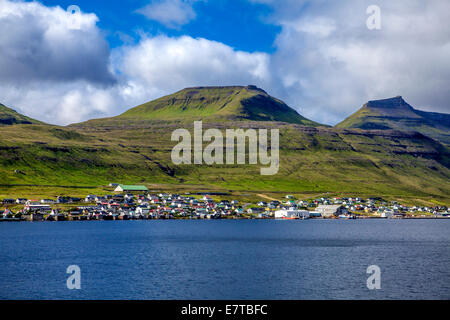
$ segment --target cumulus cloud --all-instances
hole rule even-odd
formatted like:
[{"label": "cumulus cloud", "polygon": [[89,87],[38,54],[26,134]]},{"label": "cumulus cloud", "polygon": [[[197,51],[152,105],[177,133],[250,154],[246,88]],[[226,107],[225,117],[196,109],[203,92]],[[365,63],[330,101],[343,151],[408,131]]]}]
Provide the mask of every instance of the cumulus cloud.
[{"label": "cumulus cloud", "polygon": [[200,38],[196,39],[186,36],[175,38],[170,38],[165,35],[151,38],[145,38],[136,46],[125,47],[116,52],[116,60],[121,73],[132,83],[145,87],[151,92],[169,93],[184,87],[202,85],[258,84],[267,85],[270,78],[269,65],[269,55],[262,53],[250,53],[236,50],[221,43]]},{"label": "cumulus cloud", "polygon": [[80,13],[71,14],[60,7],[50,8],[36,2],[14,2],[6,0],[0,0],[0,24],[2,28],[0,35],[0,82],[24,84],[33,81],[64,81],[85,80],[105,85],[112,84],[115,80],[109,69],[109,48],[96,24],[98,20],[97,15]]},{"label": "cumulus cloud", "polygon": [[27,115],[49,123],[66,124],[78,122],[92,118],[116,115],[136,105],[189,86],[206,85],[258,84],[267,88],[270,77],[269,66],[269,55],[261,53],[250,53],[239,51],[221,43],[204,39],[197,39],[187,36],[172,38],[166,36],[150,37],[144,35],[139,43],[115,49],[110,53],[102,34],[96,25],[98,18],[92,14],[78,13],[77,29],[72,28],[73,21],[67,21],[68,13],[60,7],[50,8],[36,2],[29,3],[0,0],[0,23],[8,26],[10,32],[0,33],[0,98],[3,103],[16,109]]},{"label": "cumulus cloud", "polygon": [[450,29],[442,26],[450,19],[450,2],[443,0],[419,1],[420,0],[398,1],[378,0],[377,4],[381,9],[381,30],[369,30],[366,26],[367,15],[366,10],[374,1],[290,1],[252,0],[272,5],[275,11],[271,21],[281,26],[282,30],[276,40],[277,51],[271,58],[273,74],[279,79],[280,86],[272,89],[292,105],[301,106],[301,112],[306,116],[325,123],[333,124],[338,122],[361,106],[365,101],[401,95],[413,105],[431,111],[449,112],[450,92],[446,88],[450,82]]},{"label": "cumulus cloud", "polygon": [[25,114],[50,123],[67,124],[103,114],[115,109],[115,101],[113,97],[117,96],[117,81],[110,69],[110,49],[102,34],[96,25],[98,19],[96,15],[79,12],[73,14],[59,7],[47,7],[37,2],[28,2],[0,0],[0,24],[2,28],[0,35],[0,98],[3,103]]},{"label": "cumulus cloud", "polygon": [[[50,123],[67,124],[98,117],[117,115],[133,106],[189,86],[256,84],[275,96],[280,98],[309,118],[323,123],[334,124],[342,120],[368,100],[400,95],[413,105],[430,111],[449,112],[450,93],[447,88],[450,81],[450,29],[444,27],[450,16],[450,2],[443,0],[422,1],[418,0],[402,1],[377,0],[382,16],[382,30],[368,30],[366,26],[366,9],[373,1],[281,0],[253,0],[273,7],[273,14],[267,22],[282,26],[275,42],[276,51],[271,54],[239,51],[220,42],[187,36],[177,37],[143,35],[140,41],[110,50],[97,24],[98,18],[93,14],[82,13],[72,16],[60,7],[47,7],[37,2],[0,0],[0,22],[4,31],[0,33],[0,101],[28,115]],[[161,18],[161,22],[178,26],[188,21],[181,14],[174,21]],[[172,1],[184,5],[192,9],[192,2]],[[161,5],[169,0],[150,3]],[[73,29],[73,17],[78,27]]]},{"label": "cumulus cloud", "polygon": [[117,87],[100,87],[84,82],[73,82],[61,83],[57,85],[48,82],[38,83],[31,83],[24,86],[17,86],[0,84],[1,99],[2,103],[24,114],[33,118],[38,119],[47,123],[64,125],[112,114],[116,114],[121,111],[120,107],[123,103],[125,98]]},{"label": "cumulus cloud", "polygon": [[170,28],[177,28],[187,23],[196,18],[196,14],[192,6],[196,0],[157,0],[153,1],[144,7],[136,11],[149,19],[157,21],[162,24]]}]

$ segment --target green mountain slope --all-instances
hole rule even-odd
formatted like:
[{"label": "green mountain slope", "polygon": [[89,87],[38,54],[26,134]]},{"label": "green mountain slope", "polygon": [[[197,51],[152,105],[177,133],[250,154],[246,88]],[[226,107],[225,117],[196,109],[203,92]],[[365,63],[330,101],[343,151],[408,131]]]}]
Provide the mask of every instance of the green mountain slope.
[{"label": "green mountain slope", "polygon": [[319,124],[305,118],[280,100],[270,96],[264,91],[254,86],[230,86],[226,87],[203,87],[187,88],[175,93],[144,104],[131,109],[116,117],[92,120],[78,125],[97,126],[101,125],[105,126],[114,125],[147,123],[156,121],[175,122],[191,122],[195,120],[202,120],[206,122],[219,121],[240,121],[244,120],[263,121],[275,121],[300,124],[308,126],[319,126]]},{"label": "green mountain slope", "polygon": [[41,122],[33,119],[20,114],[14,110],[5,106],[6,105],[0,104],[0,126],[4,125],[23,124],[38,124],[43,122]]},{"label": "green mountain slope", "polygon": [[[28,184],[45,185],[94,186],[105,185],[111,182],[194,186],[199,184],[203,190],[240,190],[244,192],[270,192],[346,194],[397,197],[433,198],[450,205],[450,150],[435,141],[420,134],[386,130],[373,130],[317,128],[270,122],[242,122],[242,127],[280,128],[280,170],[275,176],[260,176],[261,165],[174,165],[169,156],[176,143],[169,140],[174,127],[160,126],[144,128],[114,129],[96,128],[71,130],[47,126],[23,125],[0,127],[0,185]],[[227,123],[206,123],[203,128],[228,128]]]},{"label": "green mountain slope", "polygon": [[419,132],[444,143],[450,146],[450,114],[428,112],[417,110],[404,101],[402,97],[396,97],[389,99],[370,101],[355,113],[336,126],[338,128],[382,129],[380,130],[391,129],[413,131]]},{"label": "green mountain slope", "polygon": [[[226,191],[233,190],[244,193],[279,192],[310,194],[380,196],[414,199],[427,199],[428,203],[450,204],[450,148],[420,133],[391,130],[373,130],[320,127],[310,127],[295,123],[280,122],[277,114],[263,108],[269,117],[278,121],[256,121],[243,118],[245,106],[235,106],[236,115],[230,111],[228,121],[207,117],[203,129],[218,128],[224,133],[229,127],[280,129],[280,171],[274,176],[261,176],[260,169],[264,165],[174,165],[171,160],[171,150],[178,143],[170,140],[173,130],[182,127],[193,132],[193,123],[170,116],[172,120],[144,121],[145,125],[125,114],[115,119],[117,125],[105,125],[104,119],[89,121],[79,125],[64,127],[45,125],[12,125],[0,127],[0,194],[20,194],[24,187],[7,187],[13,185],[101,186],[113,182],[127,184],[146,184],[157,190],[161,187],[187,188],[191,191]],[[130,110],[131,114],[138,112],[140,107]],[[156,105],[150,105],[150,115]]]}]

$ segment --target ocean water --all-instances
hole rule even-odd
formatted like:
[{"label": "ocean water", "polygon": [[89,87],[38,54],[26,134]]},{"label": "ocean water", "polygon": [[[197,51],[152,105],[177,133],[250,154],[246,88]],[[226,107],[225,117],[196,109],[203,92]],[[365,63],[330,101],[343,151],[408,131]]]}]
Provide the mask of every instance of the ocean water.
[{"label": "ocean water", "polygon": [[[256,220],[218,221],[122,221],[22,223],[0,223],[0,299],[290,299],[450,299],[450,220],[315,220],[293,221]],[[69,290],[65,282],[69,276],[66,272],[69,265],[79,265],[81,290]],[[380,290],[369,290],[366,284],[368,276],[367,267],[374,264],[381,269]]]}]

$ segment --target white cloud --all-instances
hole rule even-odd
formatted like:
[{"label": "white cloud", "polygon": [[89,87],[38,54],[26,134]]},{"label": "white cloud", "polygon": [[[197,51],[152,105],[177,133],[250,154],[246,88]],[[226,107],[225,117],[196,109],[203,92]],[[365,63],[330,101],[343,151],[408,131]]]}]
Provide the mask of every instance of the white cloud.
[{"label": "white cloud", "polygon": [[235,50],[221,43],[204,39],[196,39],[186,36],[178,38],[171,38],[164,36],[159,36],[152,38],[145,38],[136,46],[125,47],[116,53],[120,71],[129,81],[144,87],[151,92],[169,93],[188,86],[206,85],[261,84],[266,84],[270,78],[269,67],[269,55],[261,53],[249,53]]},{"label": "white cloud", "polygon": [[[450,81],[450,29],[445,27],[445,21],[450,21],[450,2],[443,0],[418,1],[396,1],[378,0],[382,16],[382,30],[372,32],[366,28],[366,8],[372,1],[360,1],[252,0],[273,6],[274,13],[270,21],[283,27],[275,42],[276,52],[270,55],[257,52],[252,53],[236,50],[222,43],[205,39],[188,37],[145,36],[136,44],[130,44],[110,51],[102,33],[96,25],[98,18],[93,14],[82,13],[76,17],[81,28],[73,30],[65,10],[59,7],[48,7],[36,2],[28,2],[0,0],[0,24],[5,32],[0,32],[0,101],[30,116],[50,123],[67,124],[98,117],[117,115],[133,106],[189,86],[256,84],[300,111],[304,115],[319,122],[334,124],[353,112],[368,100],[401,95],[414,106],[432,111],[449,112],[450,93],[447,88]],[[176,26],[184,23],[172,21]]]},{"label": "white cloud", "polygon": [[342,120],[368,100],[401,95],[414,106],[437,112],[449,112],[450,93],[447,89],[450,78],[450,29],[443,26],[450,18],[450,2],[445,0],[418,1],[420,0],[398,1],[378,0],[377,5],[381,7],[382,29],[375,31],[368,30],[366,26],[366,9],[373,1],[296,1],[287,0],[283,1],[263,1],[272,5],[275,11],[271,21],[282,26],[282,31],[276,39],[277,52],[271,57],[272,73],[278,77],[281,86],[272,89],[291,105],[300,106],[304,115],[318,121],[333,124]]},{"label": "white cloud", "polygon": [[153,0],[152,2],[136,11],[151,20],[154,20],[170,28],[177,28],[187,23],[196,18],[196,14],[192,7],[193,3],[197,0]]},{"label": "white cloud", "polygon": [[309,35],[321,38],[323,37],[327,37],[336,30],[336,24],[334,20],[321,17],[316,18],[315,16],[311,18],[301,19],[292,21],[288,20],[280,23],[285,27],[296,31],[297,32],[302,32]]},{"label": "white cloud", "polygon": [[47,7],[37,2],[28,2],[0,0],[0,24],[2,28],[0,35],[0,100],[6,105],[13,107],[27,115],[50,123],[67,124],[107,113],[109,108],[114,109],[114,91],[117,86],[116,78],[110,70],[110,54],[109,47],[102,34],[96,25],[98,19],[96,15],[83,13],[70,14],[60,7]]},{"label": "white cloud", "polygon": [[72,15],[60,7],[47,7],[37,2],[15,2],[4,0],[0,0],[0,23],[2,30],[0,34],[0,83],[17,83],[22,84],[34,81],[64,81],[85,80],[105,85],[113,83],[115,78],[109,71],[109,48],[96,24],[98,20],[97,15],[91,14],[79,13]]},{"label": "white cloud", "polygon": [[55,84],[53,83],[34,83],[23,86],[0,85],[1,98],[2,103],[26,115],[45,122],[55,124],[67,124],[79,122],[90,119],[118,113],[122,111],[120,107],[123,106],[126,96],[122,94],[123,89],[119,86],[101,88],[88,83],[84,81],[75,81],[77,82]]},{"label": "white cloud", "polygon": [[188,37],[172,38],[161,36],[152,38],[144,36],[138,44],[115,49],[111,54],[102,34],[96,25],[98,19],[95,15],[82,13],[78,15],[79,28],[73,29],[67,12],[59,7],[50,8],[36,2],[29,3],[0,0],[0,23],[8,28],[8,32],[0,32],[0,101],[30,116],[49,123],[66,124],[78,122],[92,118],[116,115],[136,105],[189,86],[200,85],[267,84],[267,80],[270,76],[268,68],[269,58],[266,54],[237,51],[230,47],[218,42]]}]

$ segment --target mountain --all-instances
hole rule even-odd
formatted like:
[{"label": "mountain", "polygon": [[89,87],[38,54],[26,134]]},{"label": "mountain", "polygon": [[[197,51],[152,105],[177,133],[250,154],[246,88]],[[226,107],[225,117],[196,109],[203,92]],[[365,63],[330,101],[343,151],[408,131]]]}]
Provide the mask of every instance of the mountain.
[{"label": "mountain", "polygon": [[416,131],[449,145],[450,145],[450,114],[427,112],[415,109],[410,105],[400,96],[394,98],[370,101],[359,110],[337,125],[338,128],[349,128],[376,129],[380,130],[393,129],[407,131]]},{"label": "mountain", "polygon": [[319,126],[319,124],[303,117],[283,102],[269,95],[265,91],[254,86],[227,86],[223,87],[196,87],[184,89],[175,93],[135,107],[116,117],[89,121],[80,125],[117,125],[134,123],[135,124],[159,121],[180,122],[191,122],[195,120],[201,120],[205,122],[224,121],[275,121],[299,124],[309,126]]},{"label": "mountain", "polygon": [[[257,199],[261,193],[275,197],[287,193],[308,197],[340,195],[379,196],[394,200],[405,199],[411,203],[450,205],[450,148],[420,133],[386,129],[334,128],[322,126],[305,126],[303,118],[289,109],[280,101],[253,87],[190,88],[169,96],[176,100],[169,104],[170,98],[165,97],[126,112],[118,117],[94,120],[66,127],[37,124],[0,126],[0,198],[23,196],[37,198],[41,195],[53,197],[62,194],[77,195],[110,192],[105,186],[112,182],[127,184],[148,184],[151,190],[165,190],[175,192],[231,192]],[[260,169],[265,165],[175,165],[171,159],[171,151],[178,142],[171,140],[172,131],[183,127],[193,133],[192,119],[204,119],[203,130],[216,128],[224,132],[229,128],[280,129],[279,172],[272,176],[261,176]],[[248,95],[251,102],[263,100],[268,104],[244,103],[246,99],[230,97],[229,101],[222,95],[225,90],[233,96]],[[288,113],[301,123],[281,122]],[[186,109],[178,117],[172,107],[178,110]],[[195,97],[200,100],[194,103],[187,97]],[[93,189],[82,189],[84,185]],[[202,91],[199,97],[195,92]]]},{"label": "mountain", "polygon": [[41,122],[31,118],[24,116],[12,109],[7,107],[4,105],[0,103],[0,126],[4,125],[23,124],[37,124],[41,123]]}]

